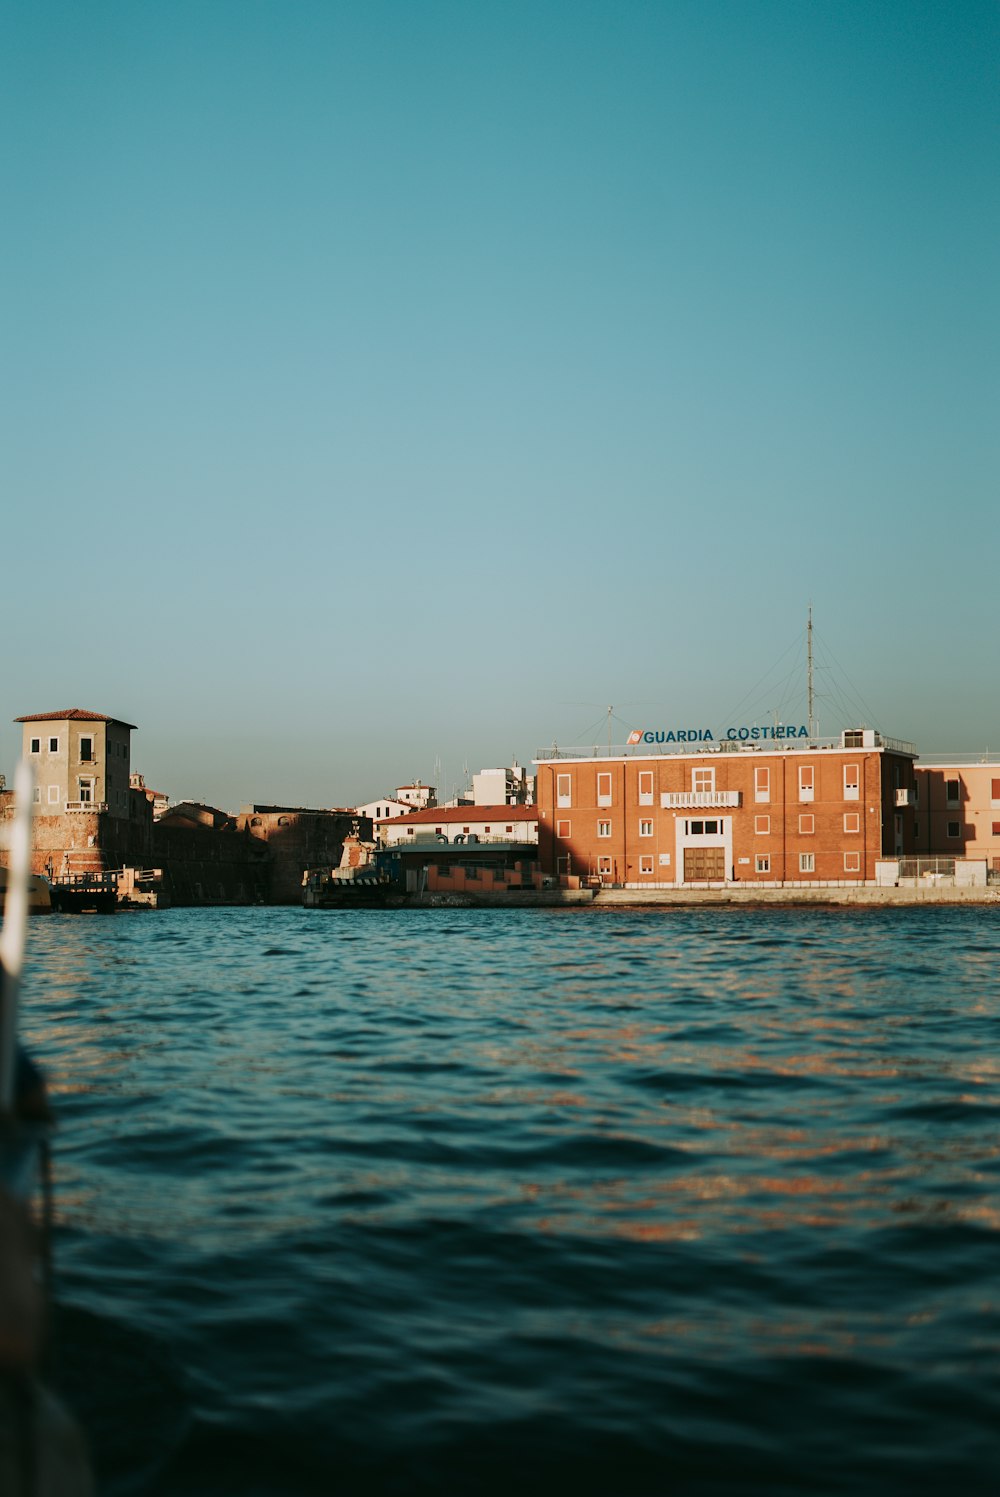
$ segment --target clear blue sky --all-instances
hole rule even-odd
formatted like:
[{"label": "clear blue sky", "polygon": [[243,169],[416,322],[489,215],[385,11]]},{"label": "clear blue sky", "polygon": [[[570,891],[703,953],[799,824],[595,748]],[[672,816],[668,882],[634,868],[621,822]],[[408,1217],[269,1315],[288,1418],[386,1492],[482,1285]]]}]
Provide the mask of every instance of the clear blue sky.
[{"label": "clear blue sky", "polygon": [[[991,0],[662,0],[658,2],[186,0],[40,4],[5,7],[0,38],[3,163],[3,717],[79,704],[139,723],[132,760],[158,788],[232,807],[249,798],[329,805],[368,797],[440,765],[445,790],[470,769],[589,738],[606,702],[636,725],[728,725],[731,709],[801,634],[810,599],[822,640],[881,728],[934,751],[998,748],[998,74],[1000,10]],[[0,768],[12,770],[20,733],[7,728]],[[820,729],[838,731],[844,714],[826,700]],[[765,721],[784,688],[750,706]]]}]

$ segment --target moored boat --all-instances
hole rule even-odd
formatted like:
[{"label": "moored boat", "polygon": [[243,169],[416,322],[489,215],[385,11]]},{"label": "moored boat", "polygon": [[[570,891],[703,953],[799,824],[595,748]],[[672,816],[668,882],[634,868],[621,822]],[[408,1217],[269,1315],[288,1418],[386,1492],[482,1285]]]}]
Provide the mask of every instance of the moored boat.
[{"label": "moored boat", "polygon": [[380,868],[375,860],[376,844],[360,839],[359,823],[355,822],[351,832],[344,840],[340,864],[335,868],[306,869],[303,875],[303,905],[307,908],[330,908],[375,907],[383,905],[397,890],[389,874]]},{"label": "moored boat", "polygon": [[[27,905],[29,914],[49,913],[53,907],[50,883],[44,875],[29,875],[27,882]],[[9,875],[7,867],[0,867],[0,912],[5,907]]]}]

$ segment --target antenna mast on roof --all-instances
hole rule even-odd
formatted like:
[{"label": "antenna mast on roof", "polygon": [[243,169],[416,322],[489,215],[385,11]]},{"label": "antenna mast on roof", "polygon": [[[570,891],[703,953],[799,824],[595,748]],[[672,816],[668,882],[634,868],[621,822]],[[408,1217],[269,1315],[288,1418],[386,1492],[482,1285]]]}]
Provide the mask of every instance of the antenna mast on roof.
[{"label": "antenna mast on roof", "polygon": [[808,731],[810,739],[816,738],[816,726],[814,712],[814,681],[813,658],[813,633],[812,608],[810,603],[808,610],[807,635],[807,699]]}]

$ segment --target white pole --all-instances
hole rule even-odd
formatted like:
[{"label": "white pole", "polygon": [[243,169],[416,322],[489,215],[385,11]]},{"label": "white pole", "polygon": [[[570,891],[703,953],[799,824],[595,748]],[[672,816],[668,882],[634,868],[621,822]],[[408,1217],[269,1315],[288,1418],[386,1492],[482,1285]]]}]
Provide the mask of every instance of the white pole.
[{"label": "white pole", "polygon": [[29,764],[22,760],[15,773],[15,814],[11,830],[8,881],[2,930],[0,934],[0,958],[2,989],[2,1009],[0,1013],[0,1113],[12,1111],[14,1096],[18,996],[25,949],[31,855],[31,822],[33,803],[34,775]]}]

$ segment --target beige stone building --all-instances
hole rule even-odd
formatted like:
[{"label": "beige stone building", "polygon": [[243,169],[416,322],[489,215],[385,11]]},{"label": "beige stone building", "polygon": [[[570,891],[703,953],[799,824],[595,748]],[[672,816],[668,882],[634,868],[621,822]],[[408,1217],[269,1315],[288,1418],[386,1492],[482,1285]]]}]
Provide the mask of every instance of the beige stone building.
[{"label": "beige stone building", "polygon": [[36,815],[58,815],[75,812],[102,813],[127,821],[129,814],[130,763],[130,735],[135,726],[109,716],[76,707],[50,713],[31,714],[17,719],[23,730],[22,755],[34,769]]},{"label": "beige stone building", "polygon": [[[29,715],[16,719],[22,726],[22,754],[34,771],[33,872],[62,877],[146,864],[149,854],[152,815],[144,794],[130,789],[130,736],[135,726],[108,715],[77,707]],[[0,816],[12,815],[13,795],[6,793]]]}]

